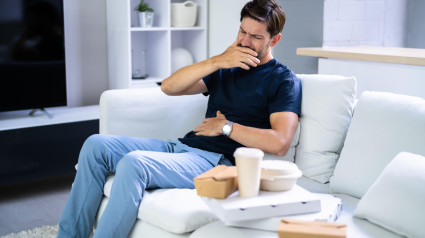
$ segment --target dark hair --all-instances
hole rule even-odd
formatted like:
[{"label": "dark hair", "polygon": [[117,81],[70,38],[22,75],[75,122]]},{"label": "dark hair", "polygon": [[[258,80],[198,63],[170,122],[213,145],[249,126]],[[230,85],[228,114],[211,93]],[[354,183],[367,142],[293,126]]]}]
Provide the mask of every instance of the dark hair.
[{"label": "dark hair", "polygon": [[275,0],[253,0],[245,4],[241,12],[241,16],[240,21],[242,21],[244,17],[249,17],[257,21],[262,22],[266,22],[268,25],[267,30],[270,34],[272,38],[273,37],[278,34],[282,31],[286,20],[286,16],[282,8],[277,4]]}]

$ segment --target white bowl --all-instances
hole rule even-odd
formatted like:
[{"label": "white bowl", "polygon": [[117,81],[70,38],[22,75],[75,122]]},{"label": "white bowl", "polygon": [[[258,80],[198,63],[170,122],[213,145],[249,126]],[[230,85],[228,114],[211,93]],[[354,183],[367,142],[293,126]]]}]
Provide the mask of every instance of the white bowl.
[{"label": "white bowl", "polygon": [[302,172],[298,168],[297,164],[286,161],[272,160],[262,161],[262,172],[260,186],[260,190],[275,191],[283,191],[292,189],[296,182],[298,178],[302,176]]}]

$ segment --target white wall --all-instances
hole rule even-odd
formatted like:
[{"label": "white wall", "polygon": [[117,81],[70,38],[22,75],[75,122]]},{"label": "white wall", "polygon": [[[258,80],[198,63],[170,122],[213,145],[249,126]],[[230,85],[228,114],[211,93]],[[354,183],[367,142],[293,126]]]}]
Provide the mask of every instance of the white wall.
[{"label": "white wall", "polygon": [[348,45],[369,45],[380,46],[405,47],[406,38],[407,12],[408,0],[325,0],[324,15],[324,26],[323,45],[329,46]]},{"label": "white wall", "polygon": [[98,104],[101,93],[108,88],[107,71],[107,51],[106,28],[106,1],[102,0],[92,0],[88,1],[80,0],[64,0],[65,26],[65,40],[67,79],[67,89],[68,107]]},{"label": "white wall", "polygon": [[296,49],[300,47],[321,47],[323,40],[323,9],[324,5],[323,0],[278,0],[278,2],[285,12],[286,16],[286,22],[282,34],[282,40],[273,49],[273,54],[275,58],[286,65],[296,73],[313,74],[318,72],[318,64],[317,58],[301,56],[296,55]]},{"label": "white wall", "polygon": [[236,39],[240,24],[240,13],[242,8],[249,0],[210,0],[209,3],[208,41],[209,48],[208,51],[208,57],[210,57],[223,53]]}]

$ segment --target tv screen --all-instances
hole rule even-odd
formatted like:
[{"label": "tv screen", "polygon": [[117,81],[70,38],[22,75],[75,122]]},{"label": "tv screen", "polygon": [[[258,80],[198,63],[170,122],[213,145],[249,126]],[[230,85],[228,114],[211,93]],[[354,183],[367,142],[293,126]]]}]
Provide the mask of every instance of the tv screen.
[{"label": "tv screen", "polygon": [[63,0],[0,0],[0,111],[7,111],[27,109],[39,109],[48,107],[67,106],[66,90],[66,76],[65,61]]}]

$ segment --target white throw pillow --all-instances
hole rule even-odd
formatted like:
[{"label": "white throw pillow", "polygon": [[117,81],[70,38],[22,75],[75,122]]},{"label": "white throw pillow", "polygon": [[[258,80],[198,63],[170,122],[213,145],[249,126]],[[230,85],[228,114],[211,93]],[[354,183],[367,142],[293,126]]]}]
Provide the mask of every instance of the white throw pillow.
[{"label": "white throw pillow", "polygon": [[[146,191],[140,205],[137,218],[142,220],[152,225],[156,226],[173,233],[180,234],[193,231],[200,227],[217,220],[218,219],[215,215],[197,194],[195,189],[155,189],[157,190]],[[104,195],[109,198],[114,176],[114,175],[108,177],[104,187]]]},{"label": "white throw pillow", "polygon": [[425,157],[418,155],[405,152],[401,152],[388,164],[375,182],[359,202],[354,214],[357,217],[366,219],[401,235],[409,237],[425,237],[425,218],[424,214],[425,202]]},{"label": "white throw pillow", "polygon": [[401,151],[408,151],[414,153],[425,155],[425,100],[421,98],[390,93],[374,92],[364,92],[361,96],[355,109],[353,118],[347,134],[344,147],[335,169],[334,174],[330,181],[330,191],[334,193],[345,193],[356,197],[361,198],[377,178],[387,164]]},{"label": "white throw pillow", "polygon": [[300,121],[301,127],[299,143],[296,149],[295,162],[302,171],[304,176],[322,183],[328,182],[333,171],[343,145],[347,130],[350,123],[355,102],[356,88],[356,81],[354,77],[349,77],[330,75],[296,75],[301,79],[302,85],[302,105]]}]

